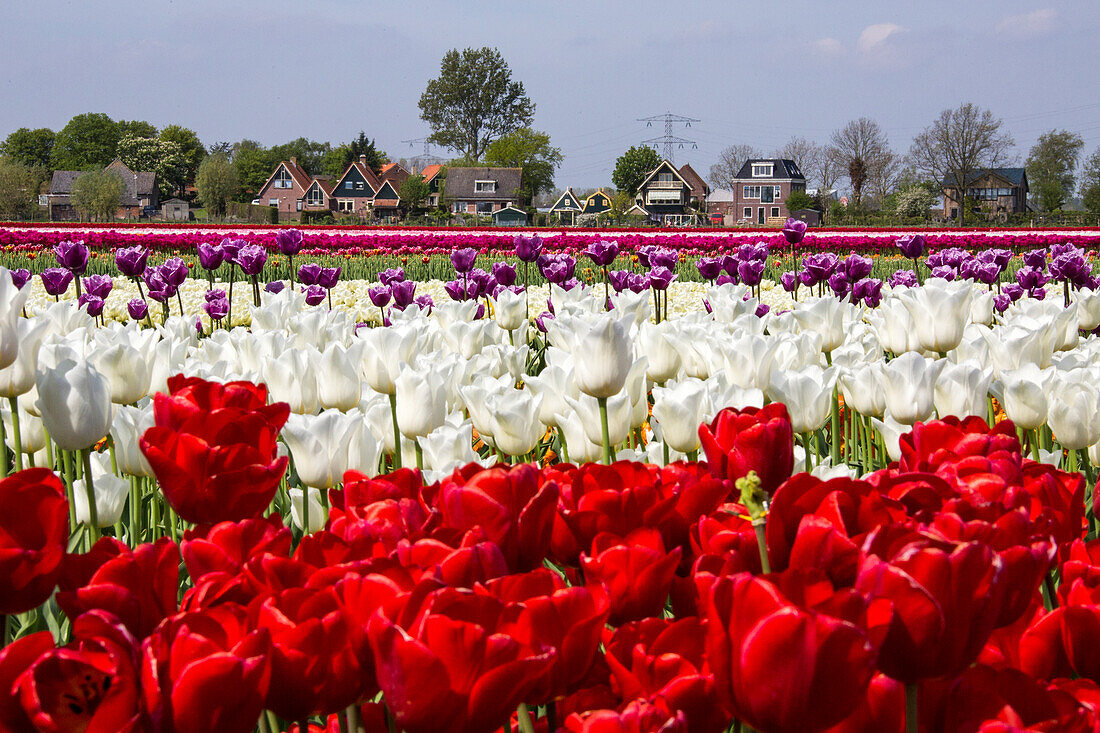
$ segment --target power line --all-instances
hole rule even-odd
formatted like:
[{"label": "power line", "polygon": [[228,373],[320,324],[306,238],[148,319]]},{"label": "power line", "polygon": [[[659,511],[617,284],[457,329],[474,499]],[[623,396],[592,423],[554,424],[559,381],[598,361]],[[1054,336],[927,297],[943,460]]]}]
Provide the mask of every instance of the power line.
[{"label": "power line", "polygon": [[637,119],[637,121],[646,122],[648,127],[652,127],[653,122],[664,121],[664,136],[643,140],[643,144],[652,146],[655,150],[659,144],[664,146],[664,158],[673,162],[673,145],[678,145],[682,149],[686,143],[695,148],[699,147],[695,141],[682,138],[673,135],[673,124],[681,124],[685,127],[691,127],[691,122],[700,122],[700,120],[666,112],[666,114]]}]

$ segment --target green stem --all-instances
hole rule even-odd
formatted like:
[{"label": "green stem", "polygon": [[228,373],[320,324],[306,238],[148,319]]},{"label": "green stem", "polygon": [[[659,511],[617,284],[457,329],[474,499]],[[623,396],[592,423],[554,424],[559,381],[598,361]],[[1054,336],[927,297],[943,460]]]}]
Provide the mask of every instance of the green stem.
[{"label": "green stem", "polygon": [[918,689],[916,683],[906,684],[905,691],[906,713],[906,733],[918,733]]},{"label": "green stem", "polygon": [[347,725],[349,733],[358,733],[360,726],[358,705],[353,704],[348,706],[345,712],[346,715]]},{"label": "green stem", "polygon": [[2,420],[0,420],[0,478],[5,478],[9,475],[8,460],[9,460],[6,442],[5,428]]},{"label": "green stem", "polygon": [[397,413],[397,401],[396,394],[394,393],[389,395],[389,399],[391,410],[392,425],[394,434],[394,470],[402,468],[402,455],[401,434],[398,426]]},{"label": "green stem", "polygon": [[534,733],[534,727],[532,723],[526,703],[520,703],[517,709],[518,726],[520,733]]},{"label": "green stem", "polygon": [[45,444],[48,467],[53,471],[55,467],[55,458],[54,454],[53,443],[48,431],[43,424],[43,430],[45,438]]},{"label": "green stem", "polygon": [[663,441],[663,461],[666,466],[670,463],[670,449],[667,441]]},{"label": "green stem", "polygon": [[98,511],[94,489],[90,457],[91,453],[91,448],[81,451],[83,461],[84,471],[83,475],[88,503],[89,515],[90,522],[89,526],[92,546],[100,537],[100,532],[98,524]]},{"label": "green stem", "polygon": [[16,472],[23,471],[23,464],[20,421],[19,416],[19,411],[16,397],[8,397],[9,403],[11,409],[13,441],[14,445],[14,467]]},{"label": "green stem", "polygon": [[569,456],[566,438],[563,430],[559,426],[558,430],[558,434],[561,450],[561,462],[569,463]]},{"label": "green stem", "polygon": [[603,463],[609,466],[612,462],[612,455],[609,430],[607,408],[607,398],[603,397],[598,397],[597,399],[600,413],[603,450]]},{"label": "green stem", "polygon": [[131,476],[130,479],[131,488],[130,493],[130,542],[131,548],[135,549],[141,541],[138,534],[139,516],[141,502],[138,484],[139,478]]},{"label": "green stem", "polygon": [[810,456],[810,433],[807,432],[802,434],[802,443],[804,450],[804,471],[808,474],[812,470]]},{"label": "green stem", "polygon": [[766,538],[766,521],[765,517],[761,517],[753,519],[752,523],[754,527],[763,571],[764,575],[771,573],[770,563],[767,549]]},{"label": "green stem", "polygon": [[834,385],[830,417],[830,434],[831,444],[830,448],[831,466],[837,466],[840,462],[841,439],[839,415],[839,397],[838,388]]},{"label": "green stem", "polygon": [[422,448],[417,439],[416,441],[415,439],[414,444],[416,463],[416,467],[421,470],[423,470],[423,455]]},{"label": "green stem", "polygon": [[305,537],[309,532],[309,521],[310,487],[303,485],[302,489],[303,493],[302,522],[302,536]]},{"label": "green stem", "polygon": [[77,527],[75,512],[75,500],[72,458],[71,452],[65,450],[61,450],[62,461],[65,477],[65,481],[69,505],[70,529],[70,533],[75,532]]}]

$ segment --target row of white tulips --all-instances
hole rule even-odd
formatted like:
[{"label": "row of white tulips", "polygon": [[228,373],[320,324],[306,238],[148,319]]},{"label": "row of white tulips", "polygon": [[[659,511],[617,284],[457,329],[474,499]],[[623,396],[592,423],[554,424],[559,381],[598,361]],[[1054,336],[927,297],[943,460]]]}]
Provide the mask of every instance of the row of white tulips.
[{"label": "row of white tulips", "polygon": [[[760,318],[744,287],[727,285],[704,290],[710,313],[699,305],[654,325],[647,295],[613,294],[614,309],[605,312],[601,289],[551,292],[556,314],[541,335],[524,316],[542,311],[536,298],[504,291],[486,319],[474,319],[478,305],[439,299],[430,315],[414,306],[392,313],[387,327],[360,326],[348,310],[306,306],[298,293],[265,294],[263,306],[249,311],[250,325],[198,336],[193,317],[172,317],[153,328],[111,321],[101,326],[71,302],[27,304],[31,289],[18,292],[0,268],[0,390],[5,444],[22,453],[16,465],[52,464],[52,448],[81,452],[110,434],[113,453],[94,455],[90,464],[100,527],[118,522],[134,477],[152,476],[136,442],[152,421],[151,398],[175,372],[222,381],[241,379],[267,383],[273,400],[289,402],[293,413],[282,433],[297,477],[290,492],[293,520],[315,529],[325,521],[321,491],[338,483],[347,468],[375,474],[385,465],[419,465],[430,481],[472,461],[541,458],[550,444],[561,458],[580,463],[613,456],[659,463],[697,454],[697,428],[723,408],[785,402],[802,444],[800,458],[819,473],[860,472],[877,450],[896,458],[898,436],[915,422],[937,416],[991,416],[991,396],[996,398],[1039,456],[1047,460],[1099,458],[1100,427],[1100,338],[1080,335],[1100,326],[1100,296],[1086,291],[1067,309],[1059,299],[1023,300],[995,318],[991,292],[969,283],[928,280],[923,287],[886,291],[882,306],[872,311],[832,297],[808,299]],[[77,519],[88,521],[89,508],[77,492]],[[837,394],[849,409],[846,420],[838,415]]]}]

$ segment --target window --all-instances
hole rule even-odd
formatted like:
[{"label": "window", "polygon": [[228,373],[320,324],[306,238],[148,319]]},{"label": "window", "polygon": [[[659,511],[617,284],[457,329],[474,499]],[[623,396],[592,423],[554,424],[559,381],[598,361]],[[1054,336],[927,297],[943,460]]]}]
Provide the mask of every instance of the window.
[{"label": "window", "polygon": [[303,203],[301,199],[298,199],[296,203],[297,205],[296,207],[298,211],[301,211],[303,207]]},{"label": "window", "polygon": [[492,192],[496,191],[496,181],[485,181],[479,180],[475,182],[475,192],[481,193]]},{"label": "window", "polygon": [[356,190],[364,190],[364,183],[360,181],[356,183]]},{"label": "window", "polygon": [[743,212],[743,216],[747,219],[751,219],[752,213],[752,208],[750,207],[744,207]]},{"label": "window", "polygon": [[350,199],[339,199],[338,202],[338,210],[345,212],[350,212],[354,211],[354,201]]},{"label": "window", "polygon": [[293,182],[291,176],[285,168],[281,166],[274,179],[274,188],[281,189],[289,189],[293,187]]},{"label": "window", "polygon": [[781,195],[781,186],[776,185],[778,186],[774,186],[774,197],[778,199]]},{"label": "window", "polygon": [[279,202],[279,198],[270,198],[268,202],[269,207],[270,206],[278,206]]},{"label": "window", "polygon": [[462,202],[457,202],[457,201],[452,204],[452,213],[459,213],[465,210],[466,205]]},{"label": "window", "polygon": [[324,202],[324,195],[320,187],[315,185],[308,192],[306,200],[307,205],[312,206],[322,206]]},{"label": "window", "polygon": [[748,199],[759,199],[761,196],[761,186],[745,186],[743,198]]},{"label": "window", "polygon": [[350,190],[354,189],[353,188],[353,182],[349,180],[345,182],[345,189]]},{"label": "window", "polygon": [[763,163],[759,164],[752,164],[752,177],[772,177],[773,173],[773,164],[769,163]]},{"label": "window", "polygon": [[771,210],[770,216],[773,217],[779,217],[780,215],[780,208],[778,207],[772,207]]},{"label": "window", "polygon": [[493,204],[490,202],[478,202],[476,210],[478,214],[491,214],[493,211]]},{"label": "window", "polygon": [[761,188],[759,197],[762,203],[772,203],[775,199],[774,194],[774,190],[772,186],[764,186],[759,188]]}]

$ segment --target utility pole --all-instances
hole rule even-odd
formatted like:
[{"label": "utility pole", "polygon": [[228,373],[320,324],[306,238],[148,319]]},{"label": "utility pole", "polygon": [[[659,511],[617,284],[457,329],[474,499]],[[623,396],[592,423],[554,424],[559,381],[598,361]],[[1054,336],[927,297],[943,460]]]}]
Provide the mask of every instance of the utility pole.
[{"label": "utility pole", "polygon": [[654,122],[664,122],[664,136],[643,140],[642,143],[655,149],[659,145],[663,145],[664,151],[663,157],[671,162],[673,161],[673,146],[677,144],[681,150],[686,145],[691,145],[694,150],[698,147],[696,142],[672,135],[675,124],[681,124],[686,128],[690,128],[692,122],[700,122],[700,120],[666,112],[666,114],[637,119],[637,121],[647,122],[646,127],[652,127]]}]

